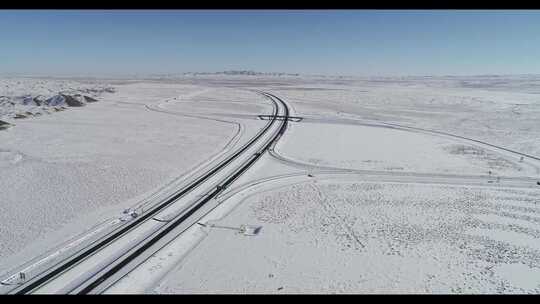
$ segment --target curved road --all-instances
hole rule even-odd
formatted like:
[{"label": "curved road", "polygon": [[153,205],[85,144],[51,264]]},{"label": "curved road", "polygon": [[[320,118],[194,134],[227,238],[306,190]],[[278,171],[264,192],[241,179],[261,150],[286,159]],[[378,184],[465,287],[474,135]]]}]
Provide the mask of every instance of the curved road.
[{"label": "curved road", "polygon": [[[32,278],[27,279],[26,283],[9,291],[9,293],[98,293],[128,272],[130,267],[135,267],[142,260],[149,257],[155,250],[181,233],[200,218],[210,207],[216,201],[214,197],[223,191],[254,164],[268,148],[282,136],[287,127],[287,121],[272,119],[267,124],[257,135],[232,155],[198,178],[186,187],[180,190],[166,200],[130,222],[110,233],[104,238],[81,250],[76,254],[61,262]],[[289,116],[288,106],[281,100],[273,95],[260,92],[275,104],[274,116],[278,115]],[[157,214],[164,220],[155,220]]]}]

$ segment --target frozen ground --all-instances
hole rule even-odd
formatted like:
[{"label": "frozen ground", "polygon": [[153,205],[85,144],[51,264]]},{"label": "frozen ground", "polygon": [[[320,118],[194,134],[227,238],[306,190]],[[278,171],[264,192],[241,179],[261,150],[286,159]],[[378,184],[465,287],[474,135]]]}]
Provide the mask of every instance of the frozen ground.
[{"label": "frozen ground", "polygon": [[[119,284],[110,292],[185,293],[193,292],[272,293],[314,292],[319,293],[540,293],[540,188],[530,181],[540,177],[540,161],[459,137],[465,137],[540,157],[540,76],[518,76],[370,78],[288,77],[204,75],[155,80],[119,81],[94,85],[115,87],[114,93],[104,93],[101,101],[49,115],[15,121],[17,126],[0,130],[0,154],[2,202],[0,272],[140,201],[199,164],[257,132],[263,123],[255,115],[271,113],[271,105],[250,89],[269,91],[286,100],[293,114],[304,118],[303,122],[292,122],[273,152],[264,156],[220,198],[225,202],[203,220],[236,227],[245,224],[263,225],[260,235],[249,237],[231,231],[195,226]],[[343,172],[354,169],[355,174],[323,178],[325,171]],[[513,183],[496,182],[494,177],[508,178]],[[443,135],[428,130],[447,132]]]},{"label": "frozen ground", "polygon": [[205,240],[178,265],[174,275],[169,274],[154,291],[160,293],[197,293],[201,292],[234,293],[387,293],[483,293],[540,292],[540,210],[538,206],[539,191],[521,190],[488,190],[480,188],[402,184],[340,183],[314,181],[249,196],[229,215],[216,223],[231,226],[246,223],[264,226],[259,236],[246,237],[224,229],[212,229]]},{"label": "frozen ground", "polygon": [[[16,125],[0,132],[0,273],[5,271],[34,257],[106,219],[117,217],[124,209],[136,204],[202,163],[254,134],[263,122],[252,120],[246,122],[185,116],[183,111],[167,101],[175,98],[185,100],[214,89],[201,86],[157,83],[153,82],[127,82],[113,85],[115,92],[102,95],[98,102],[47,115],[8,120]],[[45,80],[23,80],[26,86],[16,87],[17,94],[36,95],[49,83]],[[249,96],[240,91],[240,96],[254,104],[259,103],[271,110],[266,100],[253,93]],[[52,91],[57,92],[60,81],[51,81]],[[234,90],[230,89],[229,95],[234,96]],[[20,83],[11,79],[9,83]]]},{"label": "frozen ground", "polygon": [[[263,227],[259,235],[248,237],[226,229],[195,227],[164,250],[111,292],[185,293],[540,293],[540,189],[531,181],[512,189],[490,183],[488,175],[539,178],[538,161],[533,159],[519,160],[521,156],[488,146],[450,136],[388,127],[385,123],[430,129],[476,139],[536,156],[540,156],[539,135],[535,122],[540,119],[537,77],[512,78],[495,81],[488,76],[469,79],[400,79],[321,81],[284,86],[259,87],[273,92],[289,103],[294,114],[304,118],[303,122],[293,123],[270,157],[254,168],[225,199],[222,209],[200,221],[231,227],[247,224]],[[325,180],[317,171],[318,165],[322,171],[334,168],[405,173],[399,182],[365,182],[361,173],[346,180]],[[477,176],[481,186],[430,184],[428,178],[420,183],[414,176],[421,173],[450,175],[457,180],[466,175]],[[309,181],[295,182],[287,176],[300,175]]]},{"label": "frozen ground", "polygon": [[305,123],[292,126],[288,136],[293,139],[288,144],[283,146],[288,153],[277,151],[287,157],[316,165],[333,166],[341,168],[352,169],[382,170],[404,172],[424,172],[454,174],[488,174],[508,176],[513,175],[534,175],[536,170],[513,159],[508,159],[491,151],[445,138],[419,133],[387,128],[356,125],[318,124]]},{"label": "frozen ground", "polygon": [[450,77],[446,78],[403,78],[344,80],[339,83],[325,84],[297,85],[289,87],[275,87],[275,93],[287,99],[297,111],[306,116],[325,116],[372,119],[418,127],[438,130],[484,140],[491,143],[504,146],[535,155],[540,155],[540,129],[537,124],[540,113],[540,76],[509,76],[465,78]]}]

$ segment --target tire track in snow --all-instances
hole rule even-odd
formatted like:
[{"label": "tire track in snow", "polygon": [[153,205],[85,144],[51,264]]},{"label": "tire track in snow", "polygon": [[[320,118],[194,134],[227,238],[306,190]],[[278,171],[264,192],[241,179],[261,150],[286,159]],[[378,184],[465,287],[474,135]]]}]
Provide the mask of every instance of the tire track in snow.
[{"label": "tire track in snow", "polygon": [[328,198],[319,188],[315,183],[309,183],[308,185],[314,190],[318,198],[318,200],[323,207],[323,208],[327,213],[330,217],[339,219],[339,225],[346,234],[347,235],[347,239],[352,240],[355,245],[355,249],[358,249],[358,244],[362,248],[366,247],[360,240],[358,236],[355,233],[353,228],[347,224],[347,220],[338,214],[337,209],[334,205]]}]

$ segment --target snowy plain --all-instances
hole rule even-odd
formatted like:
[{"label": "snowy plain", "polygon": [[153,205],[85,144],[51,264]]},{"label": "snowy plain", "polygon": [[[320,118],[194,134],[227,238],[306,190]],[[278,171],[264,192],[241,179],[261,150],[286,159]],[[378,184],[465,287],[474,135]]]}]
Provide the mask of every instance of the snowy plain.
[{"label": "snowy plain", "polygon": [[[0,272],[19,264],[133,205],[212,157],[253,136],[263,125],[256,115],[271,113],[271,105],[251,89],[265,90],[281,97],[290,107],[293,115],[302,117],[304,121],[290,122],[288,130],[271,153],[266,155],[224,194],[221,206],[202,220],[235,227],[248,223],[263,226],[260,235],[246,237],[230,230],[208,229],[196,225],[111,289],[110,293],[388,293],[540,293],[540,187],[530,181],[540,177],[538,160],[464,139],[428,132],[432,130],[483,141],[532,156],[540,157],[540,76],[490,76],[471,77],[421,77],[393,78],[205,76],[155,80],[112,80],[78,86],[113,87],[97,97],[99,101],[86,106],[20,120],[5,119],[16,125],[0,131],[2,246],[0,256]],[[391,180],[367,181],[361,172],[347,178],[323,178],[328,171],[344,172],[352,169],[398,175]],[[424,174],[455,180],[455,184],[430,184]],[[515,179],[512,189],[496,182],[496,177]],[[476,185],[467,185],[462,176],[474,177]],[[412,130],[407,127],[421,128],[429,131]]]},{"label": "snowy plain", "polygon": [[231,293],[488,293],[539,292],[540,277],[538,240],[540,236],[537,203],[538,191],[522,191],[488,190],[471,187],[440,187],[428,185],[321,182],[317,180],[252,195],[242,199],[237,209],[216,223],[233,227],[243,223],[264,226],[259,236],[246,237],[224,229],[212,229],[207,236],[154,290],[158,293],[193,293],[208,292]]},{"label": "snowy plain", "polygon": [[[184,99],[205,92],[210,88],[190,85],[127,82],[115,86],[115,92],[104,95],[97,102],[81,107],[68,107],[63,111],[22,119],[5,119],[14,125],[0,133],[1,200],[0,225],[1,234],[0,249],[0,271],[6,271],[16,265],[35,257],[37,252],[41,253],[54,248],[66,240],[108,219],[120,216],[123,210],[136,205],[202,163],[232,147],[239,140],[251,136],[258,130],[259,121],[245,123],[256,127],[242,129],[238,121],[186,116],[170,99]],[[265,100],[252,93],[252,102],[257,104],[257,97],[264,108]],[[35,86],[27,85],[27,94],[35,94]],[[50,87],[59,86],[55,80]],[[17,93],[24,89],[17,87]]]},{"label": "snowy plain", "polygon": [[[540,189],[532,182],[523,183],[521,190],[492,184],[496,176],[518,176],[538,178],[538,161],[465,140],[433,134],[354,124],[359,120],[364,123],[391,123],[446,132],[483,141],[537,156],[540,146],[536,124],[539,118],[540,96],[536,90],[539,78],[507,79],[510,87],[490,86],[491,77],[474,79],[477,88],[464,87],[466,81],[413,79],[403,83],[394,79],[377,82],[370,80],[355,80],[345,84],[315,82],[293,86],[274,86],[270,90],[288,102],[295,115],[305,118],[305,122],[293,123],[275,149],[275,154],[293,162],[290,170],[276,169],[284,163],[270,157],[239,182],[242,186],[225,196],[222,210],[200,221],[232,227],[248,224],[263,227],[259,236],[246,236],[224,229],[193,227],[190,233],[155,258],[111,292],[186,293],[529,293],[540,292],[540,223],[539,219]],[[397,172],[480,176],[483,185],[460,186],[433,184],[405,178],[397,182],[364,182],[361,174],[348,180],[322,178],[329,167],[339,169],[361,169]],[[304,181],[286,180],[295,173],[304,175]],[[144,288],[126,285],[138,281]],[[145,280],[141,276],[152,274],[154,278]],[[302,170],[298,163],[308,165]]]}]

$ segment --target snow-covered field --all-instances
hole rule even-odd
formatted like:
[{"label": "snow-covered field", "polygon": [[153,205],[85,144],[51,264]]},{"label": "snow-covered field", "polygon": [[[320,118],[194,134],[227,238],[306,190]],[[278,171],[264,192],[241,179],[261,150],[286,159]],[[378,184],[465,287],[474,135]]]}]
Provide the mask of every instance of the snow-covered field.
[{"label": "snow-covered field", "polygon": [[540,129],[537,124],[540,113],[540,75],[530,76],[498,76],[469,78],[422,78],[349,80],[331,84],[295,85],[287,88],[276,87],[274,92],[286,99],[300,112],[307,116],[332,116],[371,119],[448,132],[485,141],[535,155],[540,155]]},{"label": "snow-covered field", "polygon": [[[493,87],[491,77],[469,80],[414,79],[402,82],[395,80],[359,80],[336,82],[317,82],[267,88],[288,102],[294,114],[304,118],[303,122],[293,123],[273,153],[280,159],[269,157],[238,183],[242,185],[228,193],[221,211],[200,221],[231,227],[247,224],[263,227],[258,236],[245,236],[226,229],[193,227],[190,232],[166,249],[111,292],[186,293],[386,293],[540,293],[540,188],[534,182],[525,182],[517,188],[498,187],[494,176],[539,178],[539,161],[466,139],[397,127],[408,126],[444,132],[539,156],[540,149],[539,130],[535,127],[540,118],[539,78],[510,79]],[[325,178],[323,172],[332,168],[404,173],[403,179],[392,182],[364,182],[361,173],[347,179]],[[478,176],[479,184],[474,186],[430,184],[428,179],[420,183],[414,178],[416,173],[432,173],[441,176]],[[142,287],[126,286],[137,281]]]},{"label": "snow-covered field", "polygon": [[534,175],[536,170],[520,163],[518,159],[508,159],[491,151],[487,151],[481,148],[440,137],[394,129],[356,125],[320,124],[310,124],[306,123],[294,126],[289,135],[293,140],[283,148],[291,153],[281,154],[307,163],[351,169],[385,170],[392,171],[442,173],[459,174],[487,174],[491,171],[493,175]]},{"label": "snow-covered field", "polygon": [[[73,107],[61,112],[22,119],[6,119],[15,126],[0,131],[0,272],[4,272],[56,246],[71,237],[107,219],[118,217],[124,209],[135,205],[197,166],[254,134],[263,122],[249,121],[241,126],[239,122],[225,119],[207,119],[187,116],[173,104],[168,104],[167,100],[175,98],[187,99],[213,89],[191,85],[144,83],[136,82],[112,86],[116,92],[102,95],[97,102],[81,107]],[[14,88],[18,93],[31,95],[42,94],[40,90],[49,83],[45,80],[37,80],[38,84],[24,78],[19,82],[28,85]],[[254,104],[259,103],[271,110],[266,100],[253,93],[250,100]],[[56,92],[64,83],[51,82],[52,91]],[[12,80],[6,83],[20,83]],[[68,87],[76,86],[71,82]]]},{"label": "snow-covered field", "polygon": [[303,121],[292,122],[271,154],[266,154],[222,196],[223,203],[202,220],[236,228],[243,224],[262,225],[260,234],[246,237],[231,230],[194,226],[123,280],[109,292],[185,293],[198,292],[298,293],[387,293],[540,293],[540,187],[534,181],[540,178],[540,76],[511,76],[375,78],[268,76],[202,76],[154,80],[108,80],[80,83],[74,80],[27,80],[2,80],[10,87],[1,93],[7,96],[46,95],[43,88],[53,95],[68,88],[91,93],[99,101],[42,116],[14,119],[15,108],[28,107],[22,101],[14,105],[0,104],[1,119],[15,125],[0,130],[1,201],[0,206],[0,271],[6,271],[74,235],[140,202],[198,165],[252,137],[264,124],[256,115],[272,113],[271,104],[251,89],[263,90],[281,97]]},{"label": "snow-covered field", "polygon": [[540,292],[540,226],[538,202],[540,191],[520,190],[489,190],[471,187],[456,187],[404,184],[344,183],[311,181],[245,197],[233,212],[215,224],[234,227],[245,223],[264,226],[258,236],[244,236],[227,229],[212,229],[207,236],[153,291],[159,293],[347,293],[482,293]]}]

